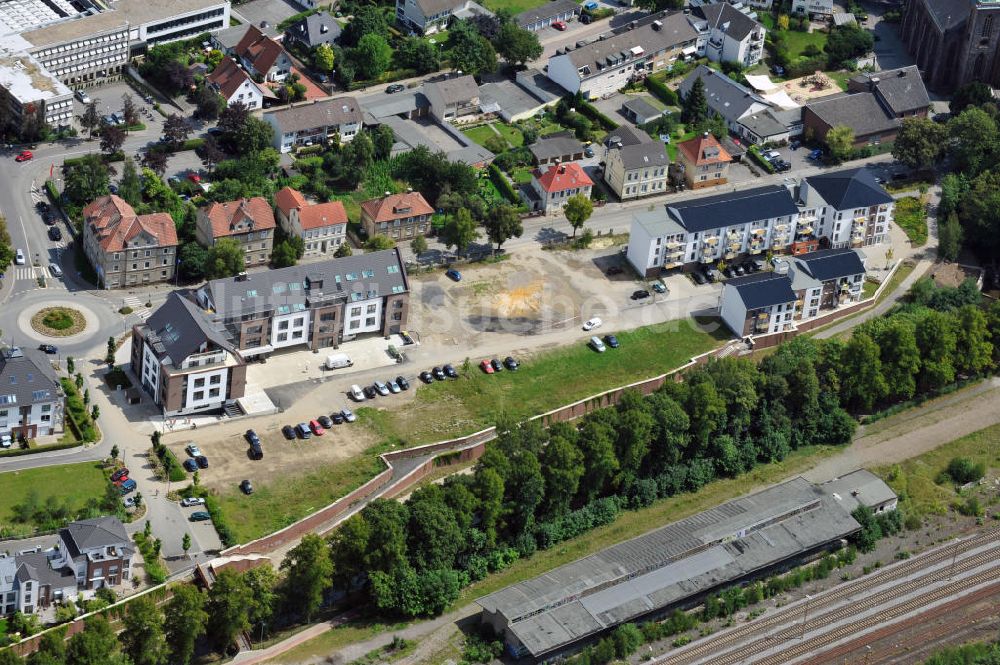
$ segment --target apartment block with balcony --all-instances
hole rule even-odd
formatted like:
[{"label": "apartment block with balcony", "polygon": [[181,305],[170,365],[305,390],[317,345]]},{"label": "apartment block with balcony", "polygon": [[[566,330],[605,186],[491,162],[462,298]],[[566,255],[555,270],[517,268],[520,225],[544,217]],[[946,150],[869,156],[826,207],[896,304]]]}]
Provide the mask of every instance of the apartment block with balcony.
[{"label": "apartment block with balcony", "polygon": [[64,393],[47,357],[42,352],[35,349],[12,347],[0,351],[0,435],[12,438],[23,437],[28,440],[63,432],[64,417],[63,413]]},{"label": "apartment block with balcony", "polygon": [[215,202],[204,208],[200,208],[197,215],[196,236],[198,242],[207,248],[212,248],[219,239],[232,238],[240,244],[245,253],[245,266],[264,265],[270,260],[276,224],[274,213],[268,201],[260,196],[246,199],[221,203]]},{"label": "apartment block with balcony", "polygon": [[768,334],[792,330],[796,313],[796,304],[798,297],[792,289],[791,279],[785,274],[781,274],[776,271],[766,271],[729,280],[725,283],[720,301],[720,316],[729,328],[740,337]]},{"label": "apartment block with balcony", "polygon": [[876,180],[870,169],[856,168],[804,178],[798,189],[798,200],[804,217],[815,227],[815,236],[827,239],[828,246],[833,248],[860,247],[887,242],[895,205],[895,201]]},{"label": "apartment block with balcony", "polygon": [[763,25],[752,16],[749,8],[744,7],[738,8],[726,2],[720,2],[713,4],[703,5],[692,10],[693,21],[700,34],[698,42],[699,52],[713,62],[731,62],[743,67],[750,67],[760,62],[763,54],[766,30]]}]

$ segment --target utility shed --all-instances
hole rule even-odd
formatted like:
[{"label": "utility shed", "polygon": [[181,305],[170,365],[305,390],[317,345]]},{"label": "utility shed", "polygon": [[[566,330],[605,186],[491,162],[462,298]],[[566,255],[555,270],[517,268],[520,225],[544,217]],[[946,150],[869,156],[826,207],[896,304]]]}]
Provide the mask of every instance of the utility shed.
[{"label": "utility shed", "polygon": [[[826,485],[815,485],[799,477],[679,521],[479,599],[483,620],[504,636],[508,651],[515,657],[548,658],[621,623],[653,617],[698,601],[704,594],[822,552],[861,528]],[[874,476],[864,479],[873,495],[892,491]]]}]

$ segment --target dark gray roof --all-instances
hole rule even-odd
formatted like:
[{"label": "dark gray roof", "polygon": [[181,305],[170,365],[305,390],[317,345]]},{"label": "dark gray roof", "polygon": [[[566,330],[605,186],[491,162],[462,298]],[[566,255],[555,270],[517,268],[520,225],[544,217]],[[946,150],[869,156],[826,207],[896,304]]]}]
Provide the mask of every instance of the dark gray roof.
[{"label": "dark gray roof", "polygon": [[530,151],[536,160],[546,160],[584,152],[583,144],[568,132],[560,132],[560,133],[547,136],[543,138],[539,138],[535,143],[529,146]]},{"label": "dark gray roof", "polygon": [[898,498],[888,485],[877,476],[864,469],[860,469],[824,483],[822,487],[837,500],[846,511],[852,512],[860,505],[872,507],[891,502]]},{"label": "dark gray roof", "polygon": [[[212,39],[216,41],[224,50],[231,50],[235,48],[245,35],[248,30],[251,26],[247,24],[240,24],[212,33]],[[277,37],[277,33],[272,26],[262,27],[258,24],[257,28],[266,35],[273,38]]]},{"label": "dark gray roof", "polygon": [[931,16],[942,30],[948,30],[965,22],[969,16],[975,0],[923,0],[922,4],[928,9]]},{"label": "dark gray roof", "polygon": [[822,282],[865,273],[865,269],[863,261],[857,250],[848,248],[822,250],[796,256],[795,260],[800,263],[813,278]]},{"label": "dark gray roof", "polygon": [[533,8],[516,15],[513,20],[520,26],[523,27],[556,17],[564,15],[568,13],[579,13],[581,6],[572,0],[552,0],[539,7]]},{"label": "dark gray roof", "polygon": [[850,85],[875,92],[891,110],[897,116],[929,108],[931,101],[918,69],[914,64],[910,66],[896,69],[862,73],[851,78]]},{"label": "dark gray roof", "polygon": [[45,403],[60,400],[62,393],[60,384],[45,355],[36,349],[13,347],[4,350],[0,358],[0,406],[29,406],[33,404]]},{"label": "dark gray roof", "polygon": [[796,301],[797,296],[792,289],[791,278],[786,274],[780,274],[770,270],[728,280],[724,288],[735,288],[740,296],[747,310],[753,310]]},{"label": "dark gray roof", "polygon": [[128,547],[131,542],[123,524],[117,518],[106,516],[73,522],[60,531],[60,537],[67,546],[75,549],[76,555],[87,550],[115,546]]},{"label": "dark gray roof", "polygon": [[337,41],[341,35],[342,29],[338,21],[326,11],[310,15],[290,26],[285,33],[286,36],[299,41],[308,46],[316,46],[322,44],[331,44]]},{"label": "dark gray roof", "polygon": [[645,132],[627,125],[622,125],[609,133],[605,140],[606,144],[610,147],[619,143],[622,147],[652,142],[654,140]]},{"label": "dark gray roof", "polygon": [[18,582],[34,581],[40,586],[49,586],[53,589],[62,589],[76,586],[76,577],[73,571],[67,567],[56,569],[52,568],[46,554],[42,552],[31,552],[16,555],[17,569],[16,578]]},{"label": "dark gray roof", "polygon": [[716,113],[730,122],[735,122],[747,114],[756,103],[764,107],[771,107],[767,101],[749,89],[743,86],[724,74],[712,69],[705,65],[700,65],[684,79],[679,88],[682,97],[686,97],[695,80],[701,78],[703,82],[707,104]]},{"label": "dark gray roof", "polygon": [[748,115],[740,119],[739,123],[758,136],[766,140],[769,137],[789,132],[788,128],[775,117],[770,110]]},{"label": "dark gray roof", "polygon": [[629,111],[638,117],[642,117],[649,118],[649,117],[661,115],[662,111],[651,104],[641,97],[632,97],[622,104],[623,108]]},{"label": "dark gray roof", "polygon": [[290,311],[307,307],[310,303],[360,300],[409,291],[404,265],[398,249],[385,250],[285,268],[252,273],[244,280],[234,277],[212,280],[203,287],[209,294],[216,314],[223,319],[240,316],[244,313],[258,312],[288,307]]},{"label": "dark gray roof", "polygon": [[807,177],[806,181],[811,189],[815,190],[827,204],[838,210],[845,210],[887,204],[895,201],[875,179],[870,170],[866,168],[856,168]]},{"label": "dark gray roof", "polygon": [[899,120],[889,115],[872,93],[860,92],[858,93],[828,96],[808,102],[805,107],[832,128],[841,125],[846,125],[852,128],[856,138],[894,130],[899,126]]},{"label": "dark gray roof", "polygon": [[694,14],[706,20],[712,29],[718,29],[737,41],[741,41],[761,25],[756,21],[726,2],[719,3],[703,6],[693,9]]},{"label": "dark gray roof", "polygon": [[265,114],[275,119],[281,131],[286,133],[320,127],[337,126],[348,124],[361,124],[363,117],[357,98],[345,96],[303,104]]},{"label": "dark gray roof", "polygon": [[152,347],[158,358],[168,356],[174,364],[179,366],[184,359],[197,352],[204,343],[209,342],[218,347],[232,352],[233,348],[220,326],[215,325],[206,313],[201,310],[197,304],[180,292],[171,292],[164,303],[150,317],[146,323],[146,340]]},{"label": "dark gray roof", "polygon": [[619,151],[626,171],[645,167],[668,166],[670,161],[663,143],[656,141],[623,147]]},{"label": "dark gray roof", "polygon": [[659,19],[661,26],[658,30],[651,24],[635,28],[613,36],[605,40],[600,40],[571,51],[567,55],[577,69],[586,67],[589,71],[582,74],[582,79],[598,75],[609,66],[637,58],[631,52],[634,47],[642,48],[641,58],[696,40],[698,34],[685,15],[679,11]]},{"label": "dark gray roof", "polygon": [[771,185],[743,191],[728,193],[681,202],[667,206],[668,215],[674,218],[689,232],[698,232],[762,220],[798,214],[798,209],[791,194],[785,187],[778,185]]}]

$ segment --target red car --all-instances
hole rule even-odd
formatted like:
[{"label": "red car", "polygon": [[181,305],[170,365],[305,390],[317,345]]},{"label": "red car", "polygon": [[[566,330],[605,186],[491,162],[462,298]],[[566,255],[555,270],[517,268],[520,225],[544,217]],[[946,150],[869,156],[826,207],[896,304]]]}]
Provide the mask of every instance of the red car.
[{"label": "red car", "polygon": [[567,24],[563,21],[557,21],[553,23],[552,22],[552,27],[560,31],[563,31],[567,29]]},{"label": "red car", "polygon": [[15,157],[15,161],[20,162],[31,160],[33,157],[33,153],[28,150],[23,150]]},{"label": "red car", "polygon": [[320,424],[317,420],[310,420],[309,426],[312,432],[317,436],[322,436],[325,432],[325,430]]},{"label": "red car", "polygon": [[128,476],[127,475],[123,475],[116,479],[113,479],[113,484],[120,487],[122,484],[129,480]]},{"label": "red car", "polygon": [[115,471],[111,476],[111,481],[116,482],[128,477],[129,473],[128,469],[123,467]]},{"label": "red car", "polygon": [[489,360],[482,360],[480,364],[480,368],[487,374],[494,374],[494,369]]},{"label": "red car", "polygon": [[196,174],[198,173],[190,172],[187,176],[187,177],[191,182],[196,183],[200,183],[201,180],[200,175]]}]

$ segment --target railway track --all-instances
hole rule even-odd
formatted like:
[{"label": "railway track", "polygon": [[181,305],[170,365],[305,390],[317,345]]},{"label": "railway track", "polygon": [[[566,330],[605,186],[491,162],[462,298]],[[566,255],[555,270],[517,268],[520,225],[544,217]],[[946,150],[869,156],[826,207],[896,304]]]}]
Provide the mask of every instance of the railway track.
[{"label": "railway track", "polygon": [[[810,600],[808,612],[816,617],[821,616],[824,608],[896,580],[910,576],[925,568],[954,560],[956,565],[968,558],[957,558],[972,549],[993,543],[992,547],[976,556],[977,560],[989,555],[984,561],[995,557],[1000,551],[1000,528],[995,528],[954,544],[945,545],[918,556],[882,569],[872,574],[838,586]],[[799,617],[803,612],[799,605],[784,608],[739,627],[691,644],[686,648],[666,655],[654,661],[658,665],[691,665],[713,654],[725,653],[744,644],[747,639],[758,633],[766,633],[773,629],[779,629]],[[932,580],[928,578],[941,575],[941,571],[935,571],[921,578],[923,585]],[[908,585],[909,590],[915,588],[911,581]],[[777,636],[768,636],[768,640],[774,640]],[[713,658],[713,665],[718,662]]]}]

